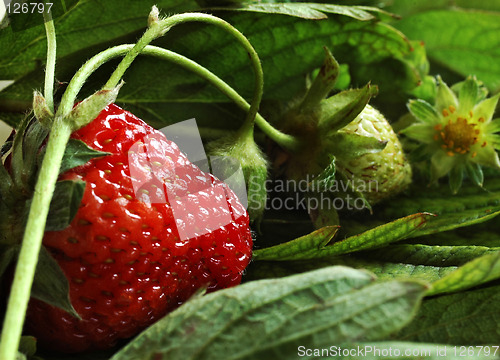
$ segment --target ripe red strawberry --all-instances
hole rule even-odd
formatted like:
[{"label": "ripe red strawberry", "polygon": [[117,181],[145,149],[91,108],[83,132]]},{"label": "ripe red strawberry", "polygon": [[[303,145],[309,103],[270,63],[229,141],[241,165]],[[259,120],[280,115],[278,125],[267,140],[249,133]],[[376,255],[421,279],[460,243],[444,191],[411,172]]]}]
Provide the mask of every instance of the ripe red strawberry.
[{"label": "ripe red strawberry", "polygon": [[70,170],[61,175],[61,179],[80,179],[86,182],[85,192],[79,209],[70,226],[61,231],[46,233],[43,241],[66,275],[70,285],[70,299],[82,321],[61,310],[34,299],[30,302],[26,323],[26,332],[37,337],[41,345],[61,351],[72,352],[110,347],[120,339],[131,337],[185,301],[200,288],[207,286],[210,291],[238,284],[251,256],[252,241],[247,212],[227,185],[193,165],[173,142],[132,114],[112,104],[102,111],[95,120],[72,135],[94,149],[111,153],[111,155],[93,159],[85,165]]}]

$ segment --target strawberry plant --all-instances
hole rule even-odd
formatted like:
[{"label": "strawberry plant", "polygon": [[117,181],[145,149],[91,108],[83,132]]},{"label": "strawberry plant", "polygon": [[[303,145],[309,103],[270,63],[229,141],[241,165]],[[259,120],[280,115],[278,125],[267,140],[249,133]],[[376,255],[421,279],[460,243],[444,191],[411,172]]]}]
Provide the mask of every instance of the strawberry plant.
[{"label": "strawberry plant", "polygon": [[326,2],[193,0],[125,1],[72,0],[63,2],[9,3],[0,23],[0,80],[10,80],[0,92],[0,119],[14,129],[2,145],[0,173],[0,259],[2,331],[0,341],[0,359],[17,359],[292,359],[296,358],[391,359],[492,359],[500,356],[499,310],[500,242],[496,217],[500,212],[500,179],[498,153],[499,33],[500,4],[496,1],[357,1]]}]

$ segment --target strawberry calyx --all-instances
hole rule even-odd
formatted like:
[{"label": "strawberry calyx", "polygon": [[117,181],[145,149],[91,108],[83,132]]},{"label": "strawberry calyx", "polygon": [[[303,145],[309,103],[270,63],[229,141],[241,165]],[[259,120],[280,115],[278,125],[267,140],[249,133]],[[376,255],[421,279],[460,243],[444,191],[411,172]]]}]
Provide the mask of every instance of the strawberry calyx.
[{"label": "strawberry calyx", "polygon": [[227,172],[223,174],[223,178],[230,178],[234,172],[234,168],[228,163],[234,158],[239,164],[241,168],[246,186],[247,202],[250,219],[258,225],[262,218],[265,208],[267,200],[267,193],[266,184],[268,169],[268,161],[265,155],[255,142],[252,131],[244,133],[238,132],[210,142],[207,146],[213,167],[216,160],[224,162],[217,164],[217,168]]},{"label": "strawberry calyx", "polygon": [[[0,190],[0,225],[1,233],[0,244],[3,256],[0,260],[0,276],[4,275],[6,270],[17,258],[22,240],[41,164],[45,155],[48,131],[44,125],[32,113],[24,119],[13,133],[2,149],[2,158],[6,159],[5,163],[0,163],[0,182],[4,184]],[[74,316],[79,317],[69,301],[69,288],[67,280],[59,266],[46,249],[42,247],[40,253],[31,292],[31,296],[68,312]],[[49,209],[49,214],[45,227],[45,231],[54,231],[61,230],[68,226],[78,210],[85,187],[85,182],[64,180],[56,183],[54,193]],[[94,150],[81,141],[71,139],[65,149],[59,174],[82,165],[91,159],[107,155],[107,153]],[[34,94],[40,104],[44,103],[42,94]]]}]

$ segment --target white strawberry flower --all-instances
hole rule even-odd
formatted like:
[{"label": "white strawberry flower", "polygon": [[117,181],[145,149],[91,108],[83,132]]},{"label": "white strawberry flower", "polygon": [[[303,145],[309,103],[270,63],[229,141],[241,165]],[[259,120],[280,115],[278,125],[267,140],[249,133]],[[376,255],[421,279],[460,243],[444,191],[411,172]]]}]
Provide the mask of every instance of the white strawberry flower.
[{"label": "white strawberry flower", "polygon": [[500,137],[497,133],[500,129],[500,119],[492,119],[500,94],[486,99],[487,92],[474,77],[469,77],[463,82],[452,88],[459,88],[456,92],[438,77],[438,84],[437,93],[434,106],[423,100],[411,100],[408,105],[410,112],[415,117],[415,123],[403,130],[404,134],[411,139],[418,141],[421,145],[415,150],[429,161],[430,165],[431,182],[434,182],[448,174],[451,189],[453,193],[459,192],[463,179],[466,172],[470,179],[478,185],[482,186],[484,177],[481,167],[485,166],[500,169],[500,160],[497,152],[500,148]]}]

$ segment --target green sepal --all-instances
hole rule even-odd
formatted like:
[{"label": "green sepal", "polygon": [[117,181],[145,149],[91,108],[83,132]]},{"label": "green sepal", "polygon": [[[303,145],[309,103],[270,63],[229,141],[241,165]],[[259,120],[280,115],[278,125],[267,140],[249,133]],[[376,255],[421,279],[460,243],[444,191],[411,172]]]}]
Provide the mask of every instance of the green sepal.
[{"label": "green sepal", "polygon": [[439,115],[433,106],[432,106],[427,102],[423,100],[417,99],[418,100],[411,99],[408,104],[408,108],[411,114],[416,118],[422,122],[426,124],[437,124],[441,121]]},{"label": "green sepal", "polygon": [[23,166],[23,179],[30,189],[34,189],[38,174],[38,165],[41,163],[40,156],[43,156],[44,150],[42,153],[40,150],[44,141],[47,139],[48,131],[39,121],[35,120],[28,126],[24,137],[23,148],[23,157],[24,161]]},{"label": "green sepal", "polygon": [[25,116],[16,129],[16,133],[13,139],[12,148],[11,147],[12,153],[11,161],[12,177],[13,181],[18,187],[22,188],[26,187],[23,181],[24,167],[24,153],[23,149],[24,145],[24,137],[28,126],[33,118],[33,114],[32,113]]},{"label": "green sepal", "polygon": [[331,158],[327,167],[311,181],[308,185],[310,192],[320,192],[327,191],[336,180],[335,176],[336,170],[335,157],[331,155]]},{"label": "green sepal", "polygon": [[450,171],[449,176],[449,182],[450,188],[453,194],[456,194],[460,188],[463,182],[463,176],[464,170],[463,165],[458,165],[453,167]]},{"label": "green sepal", "polygon": [[426,144],[422,144],[413,149],[409,154],[409,156],[411,163],[414,163],[426,160],[429,158],[429,153],[428,148]]},{"label": "green sepal", "polygon": [[479,164],[471,162],[466,162],[466,170],[469,177],[475,184],[481,187],[483,186],[484,179],[484,175],[481,167]]},{"label": "green sepal", "polygon": [[496,118],[498,119],[494,119],[489,123],[487,125],[487,132],[490,133],[496,133],[500,131],[500,118]]},{"label": "green sepal", "polygon": [[348,133],[340,131],[329,135],[327,145],[328,152],[336,154],[337,157],[343,159],[357,158],[369,153],[375,153],[383,151],[389,141],[383,141],[371,136],[365,136],[354,133]]},{"label": "green sepal", "polygon": [[81,181],[64,180],[57,182],[50,206],[45,231],[57,231],[62,230],[68,226],[71,222],[79,208],[85,189],[85,182]]},{"label": "green sepal", "polygon": [[300,111],[308,111],[318,105],[321,101],[327,97],[329,93],[335,86],[339,73],[340,66],[328,48],[324,47],[325,53],[325,58],[324,62],[311,86],[308,90],[306,95],[299,107]]},{"label": "green sepal", "polygon": [[[235,159],[239,162],[244,178],[248,203],[248,211],[251,221],[256,223],[258,227],[263,215],[267,201],[267,195],[266,182],[268,170],[268,162],[265,155],[253,139],[253,131],[250,133],[236,133],[213,141],[207,145],[208,152],[212,163],[212,169],[214,166],[214,160],[219,173],[217,175],[225,179],[229,179],[233,175],[234,171],[231,161]],[[239,181],[234,181],[232,189],[237,195],[241,194],[240,189],[234,189],[233,186],[240,187]]]},{"label": "green sepal", "polygon": [[0,200],[5,201],[12,192],[13,183],[10,175],[4,165],[2,161],[0,161]]},{"label": "green sepal", "polygon": [[4,274],[7,269],[13,262],[17,257],[17,254],[19,250],[19,248],[15,246],[4,246],[0,247],[1,254],[0,255],[0,278],[2,278]]},{"label": "green sepal", "polygon": [[437,90],[435,102],[436,108],[438,112],[443,112],[441,111],[445,109],[449,109],[450,105],[456,108],[458,105],[458,99],[456,95],[452,89],[442,80],[441,76],[437,75]]},{"label": "green sepal", "polygon": [[96,158],[105,156],[111,154],[109,153],[96,150],[90,147],[82,141],[74,139],[70,139],[66,147],[59,172],[61,174],[73,168],[86,164],[90,160]]},{"label": "green sepal", "polygon": [[483,83],[477,80],[475,76],[469,76],[463,81],[455,84],[450,88],[458,94],[458,110],[459,114],[463,116],[467,116],[470,110],[479,102],[486,98],[488,94],[488,90],[484,87]]},{"label": "green sepal", "polygon": [[42,246],[39,256],[32,288],[31,291],[31,296],[48,304],[61,309],[67,312],[76,318],[81,319],[79,315],[73,307],[69,295],[69,283],[64,273],[55,259],[50,254],[46,248]]},{"label": "green sepal", "polygon": [[337,171],[337,175],[341,182],[347,184],[351,183],[353,186],[347,186],[345,191],[342,194],[348,203],[351,208],[357,209],[356,198],[357,199],[361,199],[364,208],[368,209],[371,214],[372,212],[372,206],[361,191],[358,191],[358,189],[354,183],[354,179],[349,180],[347,174],[343,171]]},{"label": "green sepal", "polygon": [[73,131],[78,130],[89,123],[98,116],[101,111],[107,106],[115,101],[118,95],[120,89],[124,82],[112,89],[99,90],[75,106],[68,116],[68,122],[72,124]]},{"label": "green sepal", "polygon": [[15,184],[17,188],[29,193],[33,190],[37,176],[37,169],[39,161],[40,149],[47,136],[48,132],[31,112],[29,115],[25,117],[16,130],[16,133],[12,141],[11,154],[12,152],[11,165],[11,176],[13,184]]},{"label": "green sepal", "polygon": [[35,355],[37,347],[36,348],[37,341],[35,337],[31,336],[22,336],[20,340],[19,348],[19,352],[23,354],[29,358],[31,360],[34,355]]},{"label": "green sepal", "polygon": [[368,103],[371,98],[377,94],[378,88],[369,84],[360,89],[347,90],[339,93],[324,100],[319,104],[320,110],[318,124],[319,132],[332,133],[342,128],[354,120],[362,111]]},{"label": "green sepal", "polygon": [[316,199],[316,202],[319,206],[315,208],[308,208],[308,213],[310,218],[313,223],[315,229],[320,229],[331,226],[338,226],[340,223],[340,221],[337,209],[333,206],[323,206],[322,202],[326,198],[330,199],[329,200],[328,204],[333,204],[333,199],[332,198],[334,194],[328,193],[326,192],[320,193],[314,192],[316,193],[309,193],[305,194],[307,200],[307,204],[312,204],[312,199]]},{"label": "green sepal", "polygon": [[436,132],[432,127],[427,124],[421,123],[414,123],[402,130],[401,133],[411,139],[415,140],[424,144],[429,144],[435,141],[433,137]]},{"label": "green sepal", "polygon": [[54,115],[48,107],[45,99],[41,93],[35,90],[33,98],[33,109],[35,116],[45,129],[50,129],[53,123]]}]

